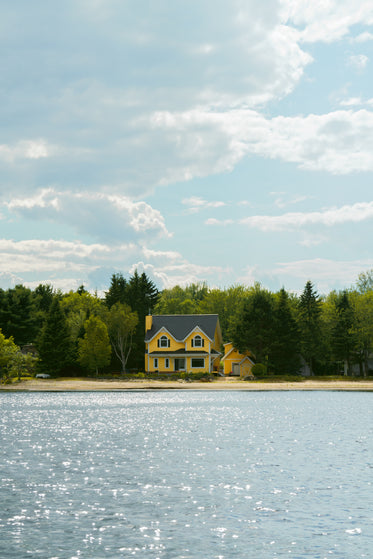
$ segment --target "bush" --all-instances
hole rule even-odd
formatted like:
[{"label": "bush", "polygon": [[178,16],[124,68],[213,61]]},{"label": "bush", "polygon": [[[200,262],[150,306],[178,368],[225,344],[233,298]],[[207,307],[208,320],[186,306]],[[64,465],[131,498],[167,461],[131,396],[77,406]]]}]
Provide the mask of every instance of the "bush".
[{"label": "bush", "polygon": [[261,363],[257,363],[253,366],[251,371],[254,376],[260,378],[264,377],[267,373],[267,369],[265,365]]}]

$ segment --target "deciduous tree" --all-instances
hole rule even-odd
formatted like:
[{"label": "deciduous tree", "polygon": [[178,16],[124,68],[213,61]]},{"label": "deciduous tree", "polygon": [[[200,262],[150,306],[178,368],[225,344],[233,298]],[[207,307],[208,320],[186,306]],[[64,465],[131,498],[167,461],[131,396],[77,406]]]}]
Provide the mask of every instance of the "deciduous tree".
[{"label": "deciduous tree", "polygon": [[91,316],[85,323],[85,333],[83,339],[79,339],[78,356],[80,364],[89,370],[95,372],[97,377],[99,368],[104,367],[110,363],[111,351],[110,341],[106,324],[99,318],[95,316]]},{"label": "deciduous tree", "polygon": [[132,312],[130,307],[127,304],[117,303],[111,307],[107,317],[108,332],[111,344],[115,354],[121,363],[122,372],[125,372],[126,366],[132,347],[132,339],[138,323],[138,317],[136,312]]}]

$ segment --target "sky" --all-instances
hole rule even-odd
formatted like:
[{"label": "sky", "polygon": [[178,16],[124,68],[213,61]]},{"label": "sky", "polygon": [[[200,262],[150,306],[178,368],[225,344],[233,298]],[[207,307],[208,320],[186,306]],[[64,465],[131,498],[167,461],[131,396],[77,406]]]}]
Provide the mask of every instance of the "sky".
[{"label": "sky", "polygon": [[61,2],[17,0],[0,3],[0,288],[7,289],[20,283],[33,289],[42,282],[66,292],[83,284],[89,291],[102,293],[109,288],[112,274],[132,275],[135,270],[146,273],[159,289],[205,281],[211,288],[259,282],[267,289],[301,292],[309,279],[321,294],[353,286],[360,273],[373,269],[373,76],[373,3],[369,0],[138,0],[65,0]]}]

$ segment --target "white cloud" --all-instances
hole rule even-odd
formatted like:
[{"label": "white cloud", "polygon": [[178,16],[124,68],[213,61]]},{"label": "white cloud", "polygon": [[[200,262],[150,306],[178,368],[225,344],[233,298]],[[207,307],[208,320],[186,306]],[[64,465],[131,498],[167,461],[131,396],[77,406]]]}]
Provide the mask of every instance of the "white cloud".
[{"label": "white cloud", "polygon": [[323,235],[317,234],[312,235],[308,234],[308,235],[304,237],[298,241],[298,244],[307,248],[310,248],[325,243],[328,239],[327,237]]},{"label": "white cloud", "polygon": [[[120,262],[122,272],[132,274],[136,269],[149,275],[161,289],[177,285],[185,285],[195,282],[206,281],[213,283],[219,280],[223,283],[231,270],[226,267],[192,264],[177,251],[157,251],[131,243],[116,245],[99,243],[89,244],[78,241],[35,240],[16,241],[7,239],[0,239],[0,267],[7,270],[6,276],[0,274],[0,282],[6,289],[10,284],[21,283],[34,288],[40,283],[51,283],[54,287],[67,291],[83,284],[90,290],[98,289],[100,291],[109,287],[111,274],[118,270],[118,263]],[[138,261],[139,256],[144,258]]]},{"label": "white cloud", "polygon": [[373,218],[373,202],[364,202],[351,205],[346,205],[339,208],[332,208],[320,211],[310,212],[290,212],[277,216],[261,215],[251,216],[240,220],[239,223],[253,228],[257,228],[263,231],[276,231],[298,229],[307,226],[321,225],[328,226],[332,226],[349,223],[355,223]]},{"label": "white cloud", "polygon": [[22,159],[29,159],[36,160],[46,158],[53,154],[55,152],[55,148],[42,139],[37,140],[22,140],[18,142],[13,146],[5,144],[0,144],[0,159],[12,163],[17,160]]},{"label": "white cloud", "polygon": [[214,225],[227,226],[231,225],[236,222],[235,221],[231,219],[220,220],[215,218],[208,218],[205,222],[206,225]]},{"label": "white cloud", "polygon": [[168,140],[174,166],[167,169],[164,175],[164,182],[183,180],[231,170],[244,157],[251,154],[295,163],[300,167],[308,170],[325,171],[335,174],[345,174],[357,171],[373,171],[373,112],[363,109],[358,111],[342,110],[322,115],[311,114],[306,116],[266,118],[257,112],[250,110],[233,110],[228,113],[220,112],[207,112],[201,109],[182,113],[159,112],[151,117],[153,128],[163,130]]},{"label": "white cloud", "polygon": [[354,38],[354,42],[361,43],[373,40],[373,34],[369,32],[365,31]]},{"label": "white cloud", "polygon": [[203,209],[216,208],[226,206],[226,203],[222,201],[207,201],[199,197],[193,197],[187,198],[182,200],[182,203],[187,206],[189,206],[189,212],[196,213]]},{"label": "white cloud", "polygon": [[345,205],[341,207],[334,207],[318,211],[306,212],[290,212],[280,215],[255,215],[235,220],[228,219],[224,220],[219,220],[215,218],[210,218],[205,221],[205,225],[218,226],[227,226],[235,223],[258,229],[265,232],[274,231],[288,231],[309,226],[321,225],[329,227],[351,223],[356,223],[371,219],[373,219],[373,202],[363,202],[350,205]]},{"label": "white cloud", "polygon": [[340,101],[339,104],[342,106],[346,107],[350,107],[359,106],[364,104],[363,100],[359,97],[353,97],[351,98],[345,99]]},{"label": "white cloud", "polygon": [[102,193],[78,192],[59,192],[52,188],[41,190],[31,197],[25,198],[17,198],[3,204],[11,211],[30,219],[44,219],[55,220],[72,225],[75,230],[81,233],[86,233],[103,238],[111,237],[114,242],[120,243],[124,235],[139,236],[170,236],[165,224],[164,219],[160,212],[144,202],[133,201],[127,197]]},{"label": "white cloud", "polygon": [[362,71],[367,66],[369,59],[366,55],[362,54],[357,54],[359,55],[353,55],[349,56],[347,63],[357,71]]},{"label": "white cloud", "polygon": [[308,0],[282,0],[283,12],[283,18],[296,25],[300,30],[301,40],[305,42],[313,42],[322,41],[328,43],[333,42],[342,38],[350,33],[352,27],[358,24],[371,25],[373,22],[373,7],[370,0],[358,0],[354,2],[350,0],[314,0],[311,2]]},{"label": "white cloud", "polygon": [[310,199],[313,197],[309,195],[296,195],[289,198],[286,198],[286,193],[284,192],[282,193],[269,193],[272,195],[280,194],[279,195],[274,201],[274,203],[278,208],[283,208],[289,205],[295,205]]},{"label": "white cloud", "polygon": [[317,258],[310,260],[303,260],[278,263],[277,267],[274,269],[274,273],[283,278],[288,277],[297,278],[302,280],[304,285],[309,280],[317,283],[317,288],[322,294],[326,294],[338,285],[343,288],[353,285],[360,273],[365,270],[373,268],[373,260],[339,261],[328,259]]}]

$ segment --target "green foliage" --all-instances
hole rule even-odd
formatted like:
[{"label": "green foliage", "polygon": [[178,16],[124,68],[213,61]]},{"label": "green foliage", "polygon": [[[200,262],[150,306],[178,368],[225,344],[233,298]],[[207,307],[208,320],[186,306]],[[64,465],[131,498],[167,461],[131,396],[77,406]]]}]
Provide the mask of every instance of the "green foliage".
[{"label": "green foliage", "polygon": [[111,307],[107,317],[107,324],[110,341],[115,354],[121,363],[122,371],[123,373],[125,371],[127,362],[132,348],[132,341],[133,335],[139,322],[137,313],[131,311],[131,308],[126,304],[118,302]]},{"label": "green foliage", "polygon": [[126,280],[121,273],[117,273],[112,275],[111,279],[111,283],[109,289],[105,294],[105,302],[108,308],[112,307],[116,303],[126,303],[128,299],[127,294],[127,289],[128,285]]},{"label": "green foliage", "polygon": [[81,365],[90,371],[95,372],[97,377],[99,368],[109,365],[111,354],[111,347],[107,328],[105,324],[99,317],[91,316],[86,322],[84,326],[85,330],[84,339],[79,339],[78,354],[78,359]]},{"label": "green foliage", "polygon": [[15,377],[20,381],[22,376],[31,375],[34,371],[37,360],[37,358],[30,354],[23,354],[18,346],[14,342],[13,337],[6,338],[0,330],[0,370],[1,382],[6,383],[11,382],[11,379]]},{"label": "green foliage", "polygon": [[148,313],[152,313],[158,299],[159,293],[154,283],[149,279],[145,273],[139,275],[137,271],[129,278],[126,303],[130,306],[132,311],[136,312],[138,317],[138,323],[132,338],[132,349],[128,359],[128,366],[131,368],[142,369],[144,362],[144,357],[145,345],[144,341],[145,333],[145,318]]},{"label": "green foliage", "polygon": [[264,364],[260,363],[255,363],[257,364],[254,364],[251,371],[254,376],[258,378],[262,378],[266,376],[267,372],[267,368]]},{"label": "green foliage", "polygon": [[355,291],[349,293],[349,297],[351,305],[353,309],[353,322],[351,332],[353,334],[356,345],[356,354],[360,368],[360,372],[366,377],[369,372],[369,364],[368,360],[373,348],[373,290],[368,290],[362,293],[359,293]]},{"label": "green foliage", "polygon": [[353,308],[351,307],[348,295],[346,291],[344,291],[337,297],[336,304],[336,319],[332,331],[331,341],[332,343],[332,349],[337,360],[344,360],[347,365],[347,372],[351,374],[351,362],[352,354],[356,346],[356,337],[353,331],[354,315]]},{"label": "green foliage", "polygon": [[21,346],[27,343],[34,342],[38,331],[36,312],[31,290],[21,285],[16,285],[15,287],[4,292],[2,291],[0,299],[0,327],[7,337],[12,336],[17,344]]},{"label": "green foliage", "polygon": [[[361,375],[369,375],[369,357],[373,349],[373,269],[359,275],[355,288],[343,293],[332,292],[321,299],[310,281],[299,298],[282,290],[273,294],[257,286],[251,287],[236,285],[223,289],[209,289],[206,283],[195,283],[183,287],[177,286],[159,293],[155,285],[144,273],[136,272],[126,280],[121,273],[114,274],[104,300],[88,293],[83,286],[66,294],[54,290],[52,285],[38,285],[34,291],[21,285],[5,290],[0,289],[0,326],[3,332],[3,353],[0,346],[0,365],[4,377],[11,379],[24,374],[21,347],[31,342],[35,342],[42,355],[37,370],[54,374],[69,372],[78,364],[78,341],[85,336],[84,324],[91,316],[98,317],[109,326],[110,309],[117,303],[131,307],[130,313],[137,313],[138,321],[131,343],[127,345],[124,354],[131,348],[128,359],[122,368],[142,369],[144,361],[144,322],[148,312],[160,314],[218,314],[224,342],[233,341],[239,348],[251,350],[268,368],[268,374],[282,375],[296,370],[299,352],[316,374],[327,374],[340,372],[343,361],[347,362],[350,375],[360,370]],[[52,308],[57,299],[63,316],[58,318]],[[118,366],[113,340],[113,365]]]},{"label": "green foliage", "polygon": [[274,306],[274,330],[273,343],[270,356],[271,365],[275,373],[295,373],[299,371],[300,365],[300,335],[297,324],[292,312],[288,296],[284,288],[280,290]]},{"label": "green foliage", "polygon": [[270,363],[270,357],[273,346],[274,332],[274,302],[272,294],[269,291],[262,289],[258,283],[250,294],[245,304],[239,321],[233,334],[233,343],[242,354],[246,351],[251,351],[257,360],[266,364]]},{"label": "green foliage", "polygon": [[308,281],[300,298],[298,308],[298,324],[301,335],[301,352],[310,368],[311,374],[314,374],[314,368],[316,360],[321,358],[323,346],[322,340],[321,317],[321,300],[313,286],[312,282]]},{"label": "green foliage", "polygon": [[72,363],[72,353],[71,334],[64,314],[59,301],[56,297],[52,303],[44,324],[40,337],[37,343],[37,347],[40,359],[38,363],[38,371],[54,375],[61,375]]},{"label": "green foliage", "polygon": [[193,283],[183,288],[177,285],[172,288],[163,290],[159,297],[156,305],[154,309],[154,314],[197,314],[202,312],[199,306],[208,294],[208,286],[204,283]]},{"label": "green foliage", "polygon": [[64,313],[74,342],[83,335],[84,324],[91,315],[104,318],[107,309],[101,300],[96,296],[92,295],[84,290],[81,289],[76,292],[71,291],[63,296],[61,300],[61,308]]},{"label": "green foliage", "polygon": [[209,290],[199,304],[197,309],[199,314],[218,314],[220,324],[224,339],[228,340],[232,339],[235,330],[240,320],[241,311],[247,300],[252,292],[252,288],[247,288],[241,285],[235,285],[224,290],[216,289]]},{"label": "green foliage", "polygon": [[357,282],[357,288],[359,292],[363,294],[373,290],[373,269],[370,270],[359,274]]}]

